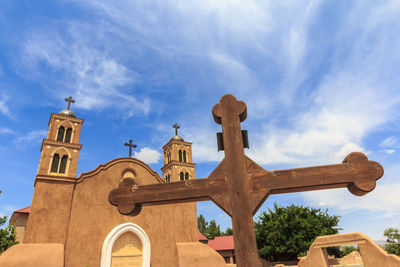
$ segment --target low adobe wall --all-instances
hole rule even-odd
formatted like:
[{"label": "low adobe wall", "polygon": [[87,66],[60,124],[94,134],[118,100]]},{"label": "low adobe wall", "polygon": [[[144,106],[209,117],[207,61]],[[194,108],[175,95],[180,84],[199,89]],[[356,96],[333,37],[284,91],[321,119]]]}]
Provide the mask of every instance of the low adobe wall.
[{"label": "low adobe wall", "polygon": [[400,257],[395,255],[389,254],[376,244],[366,235],[358,232],[354,232],[356,233],[341,234],[317,237],[310,248],[306,258],[300,261],[298,267],[329,267],[329,262],[326,248],[329,247],[347,245],[358,244],[364,265],[364,267],[400,267]]}]

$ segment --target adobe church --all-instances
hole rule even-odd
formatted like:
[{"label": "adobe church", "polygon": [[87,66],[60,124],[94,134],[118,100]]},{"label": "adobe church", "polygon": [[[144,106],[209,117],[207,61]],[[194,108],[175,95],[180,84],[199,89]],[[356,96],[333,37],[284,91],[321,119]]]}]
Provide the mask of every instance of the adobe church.
[{"label": "adobe church", "polygon": [[144,206],[139,215],[134,217],[121,215],[116,208],[109,203],[108,196],[110,191],[117,187],[124,178],[130,177],[139,185],[163,183],[195,179],[195,165],[192,161],[191,143],[186,141],[176,133],[164,147],[164,165],[162,169],[162,178],[145,163],[137,159],[129,157],[120,157],[100,165],[94,170],[76,175],[79,155],[82,146],[79,141],[83,119],[77,118],[69,108],[72,98],[68,98],[68,108],[57,114],[51,113],[48,134],[41,147],[41,156],[35,181],[33,198],[26,227],[18,228],[18,214],[22,221],[27,218],[22,211],[9,220],[17,226],[17,235],[23,242],[10,248],[0,256],[0,266],[71,267],[105,267],[116,266],[165,267],[226,266],[224,259],[213,249],[198,241],[196,203],[186,203]]}]

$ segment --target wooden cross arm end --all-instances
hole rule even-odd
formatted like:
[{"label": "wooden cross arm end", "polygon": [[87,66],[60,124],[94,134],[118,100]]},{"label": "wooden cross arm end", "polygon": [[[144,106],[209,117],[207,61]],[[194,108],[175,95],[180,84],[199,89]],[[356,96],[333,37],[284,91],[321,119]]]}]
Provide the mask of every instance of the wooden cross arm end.
[{"label": "wooden cross arm end", "polygon": [[376,185],[376,181],[383,176],[384,171],[382,166],[378,162],[368,160],[367,156],[359,152],[353,152],[348,155],[341,164],[329,165],[313,167],[284,170],[274,171],[269,171],[265,173],[257,173],[252,175],[250,179],[250,191],[257,192],[264,188],[268,188],[270,194],[286,193],[335,188],[347,187],[349,191],[355,195],[360,196],[364,195],[374,189]]}]

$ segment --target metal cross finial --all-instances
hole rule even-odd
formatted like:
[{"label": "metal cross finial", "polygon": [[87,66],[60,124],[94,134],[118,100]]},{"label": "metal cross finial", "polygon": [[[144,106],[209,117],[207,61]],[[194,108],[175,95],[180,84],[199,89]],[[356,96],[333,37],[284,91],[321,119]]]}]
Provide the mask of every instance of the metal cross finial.
[{"label": "metal cross finial", "polygon": [[75,103],[75,100],[71,97],[73,96],[68,96],[70,97],[63,99],[67,102],[68,102],[67,110],[70,110],[70,105],[71,103]]},{"label": "metal cross finial", "polygon": [[176,122],[173,126],[174,129],[175,127],[175,134],[177,137],[178,133],[178,130],[180,127]]},{"label": "metal cross finial", "polygon": [[135,148],[138,146],[135,144],[131,144],[134,142],[132,141],[134,140],[130,139],[128,144],[127,142],[123,145],[128,146],[129,146],[129,157],[132,157],[132,147]]}]

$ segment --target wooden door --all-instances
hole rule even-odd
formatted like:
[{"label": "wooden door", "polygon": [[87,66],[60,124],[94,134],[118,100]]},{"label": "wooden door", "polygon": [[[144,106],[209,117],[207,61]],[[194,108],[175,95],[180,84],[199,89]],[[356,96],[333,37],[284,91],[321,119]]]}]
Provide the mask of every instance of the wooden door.
[{"label": "wooden door", "polygon": [[119,237],[115,242],[112,249],[111,260],[111,267],[142,267],[143,246],[140,240],[134,233],[130,232],[126,232]]}]

